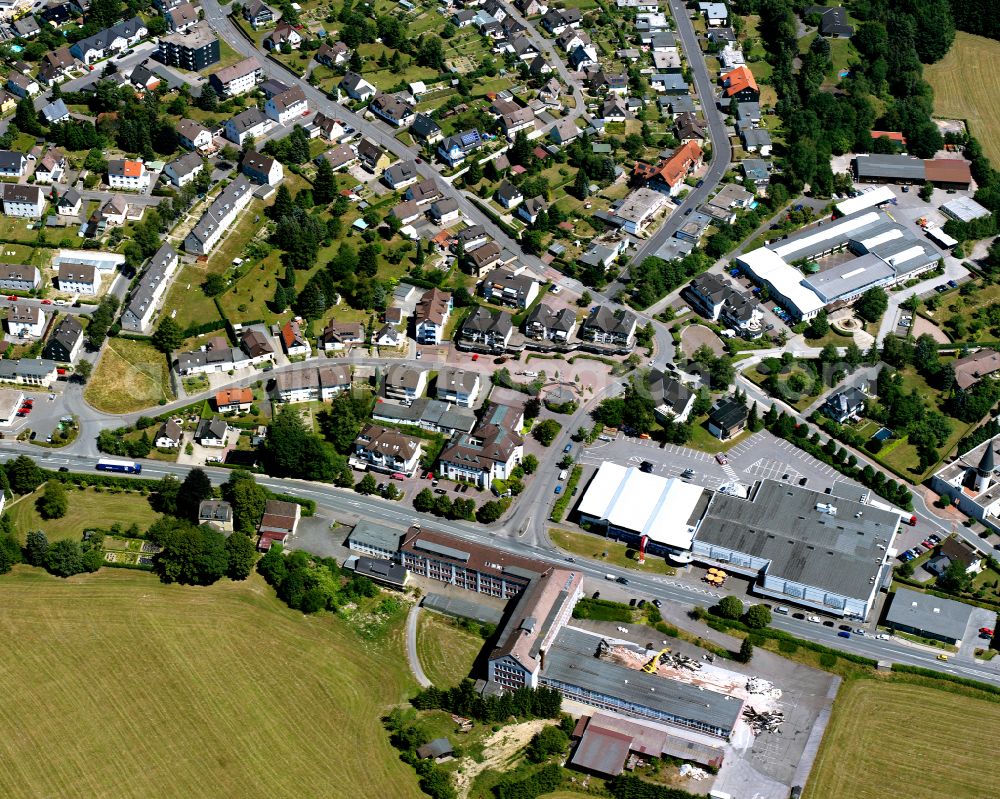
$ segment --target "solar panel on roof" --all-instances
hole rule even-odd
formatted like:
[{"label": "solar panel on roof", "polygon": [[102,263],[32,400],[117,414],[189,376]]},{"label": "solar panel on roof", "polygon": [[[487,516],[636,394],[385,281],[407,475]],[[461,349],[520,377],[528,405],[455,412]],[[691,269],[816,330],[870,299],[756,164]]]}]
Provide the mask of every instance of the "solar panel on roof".
[{"label": "solar panel on roof", "polygon": [[462,134],[461,139],[463,145],[468,146],[477,143],[479,140],[479,133],[474,131]]}]

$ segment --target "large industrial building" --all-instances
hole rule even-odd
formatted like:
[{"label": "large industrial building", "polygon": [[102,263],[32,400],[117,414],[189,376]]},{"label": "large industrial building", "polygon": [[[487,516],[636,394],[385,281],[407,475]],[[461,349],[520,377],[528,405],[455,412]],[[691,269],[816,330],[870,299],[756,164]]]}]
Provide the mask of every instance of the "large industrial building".
[{"label": "large industrial building", "polygon": [[[737,257],[736,265],[757,283],[768,287],[771,297],[777,300],[796,318],[805,320],[813,318],[825,307],[850,303],[872,287],[894,285],[935,267],[940,257],[937,251],[908,228],[896,222],[886,213],[870,208],[799,232]],[[792,264],[797,262],[814,262],[820,269],[808,275]]]},{"label": "large industrial building", "polygon": [[642,470],[604,461],[588,486],[579,506],[580,520],[610,537],[638,546],[645,540],[645,551],[652,554],[675,555],[690,551],[695,530],[709,503],[710,493],[702,487],[675,478],[669,479]]},{"label": "large industrial building", "polygon": [[771,480],[763,480],[746,499],[722,493],[714,494],[692,542],[694,559],[750,577],[758,594],[844,617],[867,619],[886,575],[891,568],[890,555],[901,518],[897,512]]}]

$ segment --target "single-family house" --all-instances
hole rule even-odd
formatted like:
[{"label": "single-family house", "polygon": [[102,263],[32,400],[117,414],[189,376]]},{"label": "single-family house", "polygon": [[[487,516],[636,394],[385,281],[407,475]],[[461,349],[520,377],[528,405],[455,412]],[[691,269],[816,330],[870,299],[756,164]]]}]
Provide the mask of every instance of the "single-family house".
[{"label": "single-family house", "polygon": [[367,81],[360,75],[354,72],[348,71],[344,76],[340,84],[340,86],[347,94],[351,99],[363,102],[367,102],[376,95],[377,91],[376,87]]},{"label": "single-family house", "polygon": [[241,147],[249,138],[258,139],[270,130],[275,122],[269,118],[257,107],[252,107],[245,110],[228,120],[224,126],[224,134],[225,138]]},{"label": "single-family house", "polygon": [[397,162],[384,171],[381,179],[391,188],[398,191],[416,182],[420,177],[417,171],[417,163],[413,160],[406,160]]},{"label": "single-family house", "polygon": [[271,97],[265,104],[265,113],[271,120],[283,125],[304,115],[308,110],[308,102],[301,87],[295,86]]},{"label": "single-family house", "polygon": [[48,338],[42,351],[43,358],[62,364],[71,364],[75,362],[83,346],[84,334],[83,328],[79,321],[73,316],[67,315],[55,327]]},{"label": "single-family house", "polygon": [[3,213],[8,216],[12,216],[28,218],[41,218],[46,204],[46,197],[41,187],[35,185],[4,183],[0,192],[3,204]]},{"label": "single-family house", "polygon": [[324,352],[341,351],[353,345],[363,344],[365,340],[365,328],[361,322],[340,322],[335,319],[331,319],[320,334],[318,338],[318,345]]},{"label": "single-family house", "polygon": [[195,152],[187,152],[167,164],[162,173],[177,187],[182,187],[194,181],[199,173],[203,171],[204,165],[201,155]]},{"label": "single-family house", "polygon": [[711,408],[708,419],[708,429],[711,434],[723,441],[731,439],[740,433],[746,428],[749,411],[746,405],[730,396],[718,400]]},{"label": "single-family house", "polygon": [[282,344],[288,356],[309,356],[311,352],[311,346],[301,329],[300,320],[296,319],[291,319],[282,326],[280,333]]},{"label": "single-family house", "polygon": [[453,302],[452,295],[437,288],[432,288],[423,295],[417,304],[414,311],[415,338],[419,344],[437,344],[441,343],[444,331],[453,308]]},{"label": "single-family house", "polygon": [[246,150],[240,165],[241,172],[255,184],[262,185],[276,186],[283,178],[283,166],[278,160],[253,150]]},{"label": "single-family house", "polygon": [[181,426],[175,421],[171,419],[164,422],[160,427],[154,440],[154,446],[158,449],[173,449],[179,447],[183,437],[183,432]]},{"label": "single-family house", "polygon": [[248,412],[254,400],[253,390],[248,387],[237,387],[224,389],[216,392],[214,400],[216,409],[219,413],[225,413]]},{"label": "single-family house", "polygon": [[59,263],[57,281],[59,290],[67,293],[89,295],[95,295],[99,293],[101,282],[101,273],[93,264],[81,263],[76,263],[64,260]]},{"label": "single-family house", "polygon": [[226,446],[229,433],[229,428],[227,423],[222,419],[216,416],[211,419],[202,419],[198,424],[195,434],[196,441],[202,446],[217,448],[222,448]]},{"label": "single-family house", "polygon": [[47,318],[41,308],[16,305],[10,309],[6,320],[8,332],[12,337],[23,338],[40,338],[45,330]]},{"label": "single-family house", "polygon": [[422,396],[427,387],[427,371],[414,368],[404,363],[398,363],[391,366],[386,370],[384,388],[386,397],[403,400],[412,400]]},{"label": "single-family house", "polygon": [[379,94],[373,98],[368,107],[371,112],[391,125],[398,128],[406,127],[412,124],[416,115],[415,106],[403,92],[399,94]]},{"label": "single-family house", "polygon": [[206,151],[212,149],[213,137],[209,130],[199,123],[187,118],[182,118],[175,127],[180,145],[187,149],[192,150]]},{"label": "single-family house", "polygon": [[389,474],[403,474],[410,478],[416,472],[423,450],[422,440],[414,436],[405,435],[394,429],[368,423],[361,431],[355,441],[351,459],[352,465],[371,471]]}]

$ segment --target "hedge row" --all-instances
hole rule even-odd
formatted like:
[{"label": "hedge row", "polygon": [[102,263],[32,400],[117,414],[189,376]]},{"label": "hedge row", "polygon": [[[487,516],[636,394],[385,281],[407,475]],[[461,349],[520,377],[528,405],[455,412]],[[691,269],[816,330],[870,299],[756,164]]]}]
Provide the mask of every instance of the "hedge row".
[{"label": "hedge row", "polygon": [[1000,602],[994,602],[987,600],[955,595],[929,587],[925,584],[913,579],[902,576],[897,572],[894,573],[894,580],[923,593],[940,598],[956,601],[994,611],[1000,612]]},{"label": "hedge row", "polygon": [[995,696],[1000,696],[1000,686],[984,683],[978,681],[928,669],[899,663],[894,663],[891,668],[893,672],[911,674],[929,678],[937,681],[948,682],[982,691]]},{"label": "hedge row", "polygon": [[555,502],[550,517],[552,521],[558,522],[562,520],[563,516],[571,501],[573,492],[577,485],[582,474],[582,467],[578,465],[573,468],[562,494]]}]

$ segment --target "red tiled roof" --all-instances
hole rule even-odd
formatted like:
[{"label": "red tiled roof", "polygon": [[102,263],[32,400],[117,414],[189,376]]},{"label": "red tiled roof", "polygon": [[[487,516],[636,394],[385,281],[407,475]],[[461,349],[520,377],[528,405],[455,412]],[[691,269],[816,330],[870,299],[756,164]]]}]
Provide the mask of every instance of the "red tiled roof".
[{"label": "red tiled roof", "polygon": [[216,407],[224,407],[231,404],[240,404],[251,403],[253,400],[253,393],[251,388],[231,388],[218,391],[215,397]]},{"label": "red tiled roof", "polygon": [[727,96],[732,96],[748,88],[752,89],[759,93],[759,87],[751,71],[748,67],[742,65],[722,76],[722,84],[725,88]]}]

